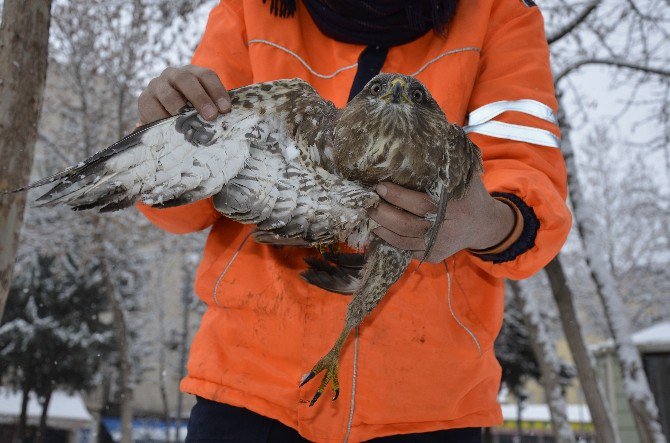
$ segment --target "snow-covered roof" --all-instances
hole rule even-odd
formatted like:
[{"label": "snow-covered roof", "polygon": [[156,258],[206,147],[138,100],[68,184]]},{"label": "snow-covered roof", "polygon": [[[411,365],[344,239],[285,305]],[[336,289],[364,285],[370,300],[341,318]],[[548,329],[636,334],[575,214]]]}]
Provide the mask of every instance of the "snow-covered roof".
[{"label": "snow-covered roof", "polygon": [[[62,391],[55,391],[51,398],[47,413],[47,422],[49,426],[58,429],[75,429],[90,426],[93,422],[93,418],[87,409],[80,394],[76,392],[72,394]],[[21,392],[14,391],[9,388],[0,386],[0,423],[15,423],[20,413],[22,396]],[[27,412],[29,424],[37,424],[41,415],[42,409],[35,394],[31,392],[29,399]]]},{"label": "snow-covered roof", "polygon": [[[639,331],[632,335],[632,340],[639,350],[645,352],[670,352],[670,321],[661,322]],[[603,354],[612,351],[614,348],[612,339],[609,339],[591,347],[596,354]]]},{"label": "snow-covered roof", "polygon": [[[522,407],[521,415],[522,421],[546,422],[550,422],[551,417],[548,405],[544,404],[527,404]],[[590,411],[586,405],[570,404],[567,407],[567,413],[569,422],[574,423],[591,423]],[[518,417],[517,404],[501,404],[504,421],[516,421]]]},{"label": "snow-covered roof", "polygon": [[652,350],[651,348],[658,350],[670,351],[670,321],[665,321],[654,325],[633,334],[633,341],[639,348],[647,350]]}]

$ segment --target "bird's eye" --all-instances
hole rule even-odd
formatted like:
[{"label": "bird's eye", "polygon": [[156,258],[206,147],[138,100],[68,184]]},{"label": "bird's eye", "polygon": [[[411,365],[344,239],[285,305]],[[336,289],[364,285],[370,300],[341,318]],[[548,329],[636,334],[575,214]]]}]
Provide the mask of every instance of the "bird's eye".
[{"label": "bird's eye", "polygon": [[371,85],[370,90],[371,93],[376,96],[377,95],[381,92],[381,86],[379,83],[375,83]]},{"label": "bird's eye", "polygon": [[424,95],[422,91],[418,89],[417,89],[412,92],[412,98],[415,102],[419,102],[423,99]]}]

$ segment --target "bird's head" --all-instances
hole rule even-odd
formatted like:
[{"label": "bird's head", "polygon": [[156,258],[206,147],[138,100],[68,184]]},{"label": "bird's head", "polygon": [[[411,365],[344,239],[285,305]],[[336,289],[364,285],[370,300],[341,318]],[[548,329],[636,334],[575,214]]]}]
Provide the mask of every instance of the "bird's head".
[{"label": "bird's head", "polygon": [[375,76],[341,111],[337,119],[334,134],[334,143],[336,147],[335,162],[339,170],[347,178],[368,181],[385,178],[381,174],[387,174],[392,164],[414,165],[425,162],[425,154],[432,146],[445,144],[436,140],[445,139],[448,125],[445,114],[426,88],[419,80],[407,75],[385,73]]},{"label": "bird's head", "polygon": [[412,114],[423,110],[431,112],[436,111],[441,114],[441,110],[424,85],[414,77],[400,74],[383,73],[374,77],[347,106],[347,108],[361,106],[368,107],[368,111],[397,114],[401,113]]},{"label": "bird's head", "polygon": [[398,74],[380,74],[367,84],[362,95],[367,95],[370,100],[380,100],[386,104],[414,106],[423,102],[425,97],[429,97],[426,89],[419,81],[413,78]]},{"label": "bird's head", "polygon": [[445,116],[440,107],[423,84],[417,79],[407,75],[387,73],[383,73],[374,77],[346,106],[342,111],[341,120],[348,124],[373,120],[380,129],[387,133],[393,127],[394,131],[409,131],[411,126],[415,126],[421,122],[445,121]]}]

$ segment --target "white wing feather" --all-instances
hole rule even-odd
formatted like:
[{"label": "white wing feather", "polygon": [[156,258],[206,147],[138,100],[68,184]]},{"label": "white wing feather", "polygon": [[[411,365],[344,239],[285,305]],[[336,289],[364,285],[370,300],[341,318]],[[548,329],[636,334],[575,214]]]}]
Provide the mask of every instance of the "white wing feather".
[{"label": "white wing feather", "polygon": [[[103,211],[123,209],[140,200],[149,205],[162,207],[180,205],[213,196],[216,208],[225,215],[241,222],[255,224],[266,233],[257,236],[264,241],[280,243],[288,238],[301,239],[309,243],[343,241],[367,219],[366,209],[379,202],[376,194],[358,184],[346,180],[320,167],[317,147],[296,144],[296,132],[307,117],[313,125],[316,117],[299,113],[289,100],[302,97],[327,106],[308,84],[300,80],[283,80],[232,90],[233,111],[210,122],[201,119],[193,109],[185,110],[177,116],[147,125],[85,161],[60,173],[29,186],[34,187],[50,183],[55,185],[37,201],[42,205],[66,204],[75,209],[99,208]],[[314,106],[309,106],[310,112],[319,112]]]}]

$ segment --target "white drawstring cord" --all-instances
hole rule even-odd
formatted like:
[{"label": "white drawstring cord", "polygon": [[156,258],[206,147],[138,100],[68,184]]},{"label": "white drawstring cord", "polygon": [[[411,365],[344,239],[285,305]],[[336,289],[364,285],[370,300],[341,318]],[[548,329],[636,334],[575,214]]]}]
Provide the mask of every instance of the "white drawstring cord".
[{"label": "white drawstring cord", "polygon": [[218,301],[217,295],[218,287],[223,277],[226,273],[234,261],[244,245],[248,239],[251,235],[253,231],[250,231],[244,238],[231,258],[219,276],[215,284],[213,295],[214,302],[218,307],[222,307],[221,306]]},{"label": "white drawstring cord", "polygon": [[451,299],[451,277],[448,265],[446,261],[442,263],[444,263],[447,273],[448,287],[447,294],[448,306],[452,316],[458,325],[468,333],[471,337],[475,343],[478,349],[480,356],[482,355],[482,351],[481,346],[475,334],[458,319],[452,306]]}]

